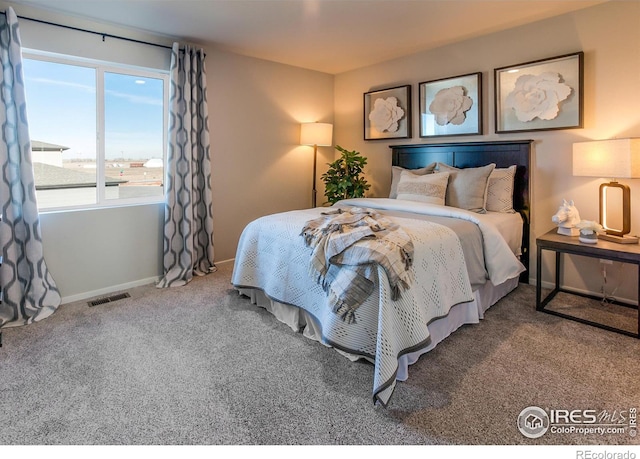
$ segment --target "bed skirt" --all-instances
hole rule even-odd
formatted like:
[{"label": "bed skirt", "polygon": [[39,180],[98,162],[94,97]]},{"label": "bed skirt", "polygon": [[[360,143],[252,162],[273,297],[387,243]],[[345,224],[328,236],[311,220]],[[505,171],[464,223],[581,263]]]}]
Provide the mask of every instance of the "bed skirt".
[{"label": "bed skirt", "polygon": [[[487,282],[482,286],[474,291],[474,301],[457,305],[452,308],[447,316],[435,319],[428,326],[431,339],[425,348],[399,356],[396,380],[403,381],[407,379],[409,366],[415,363],[421,355],[429,351],[463,325],[468,324],[477,324],[484,316],[484,312],[518,286],[519,278],[515,277],[497,286]],[[322,341],[322,332],[316,320],[302,308],[281,303],[270,299],[262,290],[253,288],[237,288],[240,294],[247,296],[253,304],[264,308],[275,316],[281,322],[287,325],[296,332],[300,332],[306,337],[332,347]],[[338,352],[353,361],[363,358],[370,361],[372,360],[366,357],[352,354],[333,348]]]}]

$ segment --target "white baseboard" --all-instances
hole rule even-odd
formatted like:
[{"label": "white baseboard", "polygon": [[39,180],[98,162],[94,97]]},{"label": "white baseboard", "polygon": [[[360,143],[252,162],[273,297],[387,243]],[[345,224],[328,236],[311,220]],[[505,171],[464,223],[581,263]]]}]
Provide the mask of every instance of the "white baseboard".
[{"label": "white baseboard", "polygon": [[[600,292],[596,292],[583,289],[575,288],[561,285],[562,288],[568,291],[586,295],[600,296],[603,294]],[[542,288],[551,290],[555,287],[555,283],[546,281],[542,281]],[[617,301],[624,303],[631,304],[636,304],[635,300],[627,298],[615,297]],[[535,286],[537,283],[537,279],[533,278],[529,280],[531,285]]]},{"label": "white baseboard", "polygon": [[[139,280],[117,285],[106,287],[105,288],[81,293],[73,295],[62,297],[62,304],[66,304],[91,298],[108,295],[112,293],[123,291],[132,288],[150,284],[158,282],[160,280],[160,276],[154,277]],[[225,264],[234,263],[235,258],[225,260],[215,261],[216,266],[225,265]]]},{"label": "white baseboard", "polygon": [[233,258],[229,259],[220,261],[215,261],[216,266],[217,265],[221,265],[230,263],[234,263],[235,262],[235,258]]},{"label": "white baseboard", "polygon": [[66,304],[91,298],[102,296],[136,287],[150,284],[158,282],[160,278],[158,275],[157,277],[153,277],[107,287],[101,289],[90,291],[68,296],[62,297],[62,304]]}]

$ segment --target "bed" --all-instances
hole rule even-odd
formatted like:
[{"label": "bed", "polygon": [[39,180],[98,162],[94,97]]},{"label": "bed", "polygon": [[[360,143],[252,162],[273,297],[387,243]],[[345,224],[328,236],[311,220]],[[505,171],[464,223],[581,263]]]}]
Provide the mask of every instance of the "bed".
[{"label": "bed", "polygon": [[[364,358],[374,364],[373,401],[386,407],[398,382],[409,378],[409,366],[463,325],[478,323],[489,308],[523,282],[528,282],[529,254],[529,181],[531,140],[519,141],[392,145],[392,187],[389,197],[342,200],[332,207],[297,210],[262,217],[248,224],[240,237],[232,277],[232,285],[252,303],[265,308],[279,320],[305,336],[334,348],[344,356],[353,360]],[[354,321],[348,321],[335,312],[329,302],[326,286],[319,283],[309,268],[312,252],[300,235],[306,224],[337,212],[365,211],[391,222],[410,237],[413,251],[408,286],[399,295],[397,286],[390,283],[389,269],[376,264],[370,269],[373,291],[353,312]],[[476,188],[476,178],[485,185],[482,208],[475,208],[477,197],[472,202],[468,188]],[[444,180],[446,191],[432,185]]]}]

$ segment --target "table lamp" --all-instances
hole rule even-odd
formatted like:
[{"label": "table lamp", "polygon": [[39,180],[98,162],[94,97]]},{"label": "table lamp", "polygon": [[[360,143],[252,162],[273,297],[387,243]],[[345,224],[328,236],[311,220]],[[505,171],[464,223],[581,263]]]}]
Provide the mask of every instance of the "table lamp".
[{"label": "table lamp", "polygon": [[309,145],[314,147],[313,168],[312,201],[312,207],[316,207],[316,178],[317,156],[317,146],[332,146],[332,137],[333,125],[328,123],[305,123],[301,124],[300,143],[302,145]]},{"label": "table lamp", "polygon": [[[640,138],[628,138],[626,139],[616,139],[573,143],[573,175],[590,177],[609,178],[611,182],[601,184],[599,190],[599,217],[605,233],[597,236],[601,239],[621,243],[638,243],[638,238],[629,235],[631,224],[630,197],[630,186],[617,182],[618,178],[640,178]],[[622,196],[622,228],[611,228],[610,223],[611,219],[607,209],[607,191],[613,189],[620,189]]]}]

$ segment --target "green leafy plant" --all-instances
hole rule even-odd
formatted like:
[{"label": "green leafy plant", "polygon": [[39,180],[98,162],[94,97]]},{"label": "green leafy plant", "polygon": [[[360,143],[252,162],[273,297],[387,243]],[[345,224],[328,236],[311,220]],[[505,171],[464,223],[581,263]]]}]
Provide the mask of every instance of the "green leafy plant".
[{"label": "green leafy plant", "polygon": [[363,175],[364,167],[367,163],[366,157],[361,156],[359,152],[347,150],[336,144],[335,149],[341,152],[341,157],[333,162],[328,164],[329,168],[321,177],[325,186],[325,195],[327,198],[327,203],[332,204],[342,199],[364,197],[364,193],[370,188],[370,184],[366,180]]}]

